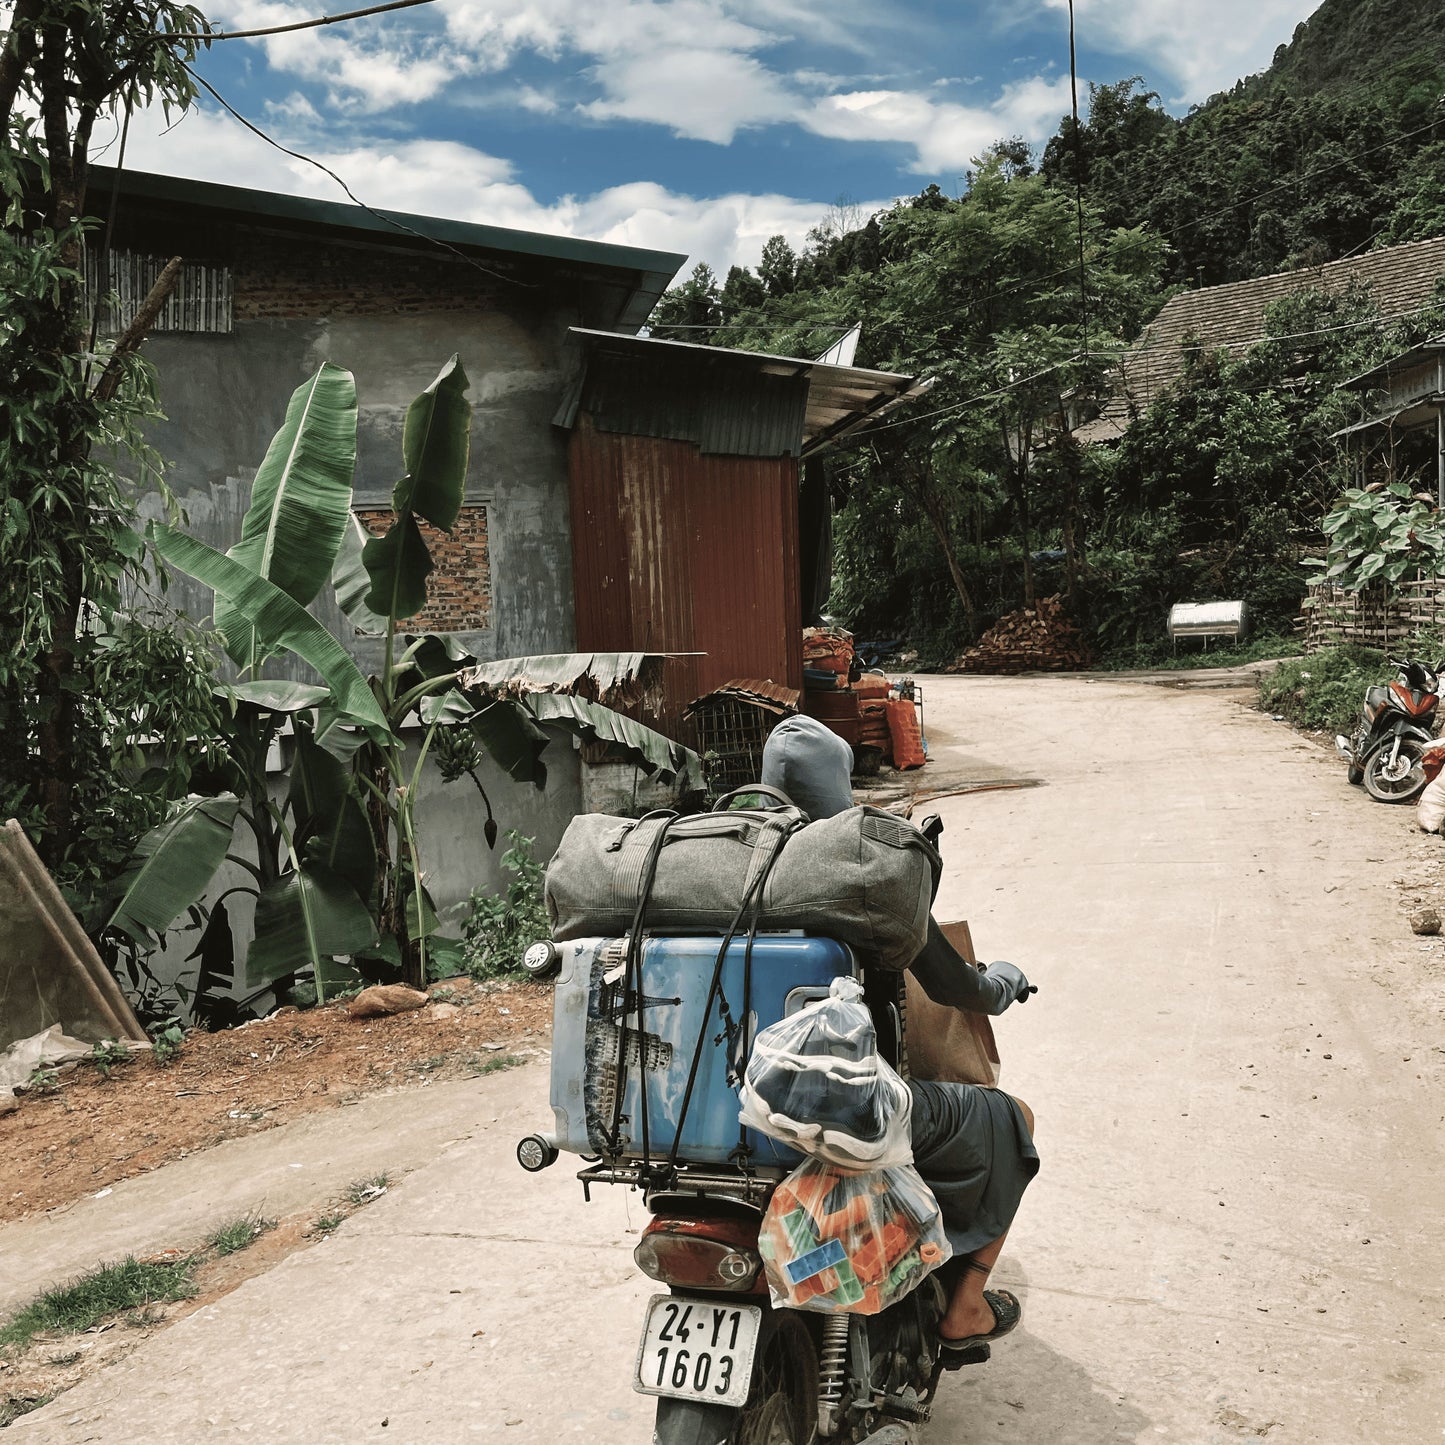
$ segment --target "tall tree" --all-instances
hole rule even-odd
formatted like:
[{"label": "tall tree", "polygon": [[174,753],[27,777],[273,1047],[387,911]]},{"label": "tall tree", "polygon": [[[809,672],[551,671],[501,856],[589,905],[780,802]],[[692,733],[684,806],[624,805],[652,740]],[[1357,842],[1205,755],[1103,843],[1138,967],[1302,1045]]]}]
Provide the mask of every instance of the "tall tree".
[{"label": "tall tree", "polygon": [[[83,285],[86,250],[96,228],[87,218],[91,142],[97,123],[157,102],[169,110],[185,109],[195,93],[187,67],[209,26],[198,10],[167,0],[14,0],[0,52],[0,195],[5,207],[0,239],[0,555],[0,728],[7,736],[0,787],[5,806],[28,821],[45,860],[65,877],[80,869],[99,823],[80,821],[95,805],[115,807],[108,785],[130,749],[116,746],[135,722],[97,689],[113,689],[128,666],[160,668],[176,695],[192,696],[186,643],[167,653],[164,640],[145,635],[116,616],[122,582],[144,578],[144,550],[132,529],[129,493],[115,466],[116,452],[128,454],[132,471],[153,466],[139,430],[154,407],[151,379],[137,352],[180,268],[176,258],[120,336],[91,347],[91,307],[99,302]],[[147,687],[123,684],[148,718]],[[154,720],[162,735],[188,719]]]}]

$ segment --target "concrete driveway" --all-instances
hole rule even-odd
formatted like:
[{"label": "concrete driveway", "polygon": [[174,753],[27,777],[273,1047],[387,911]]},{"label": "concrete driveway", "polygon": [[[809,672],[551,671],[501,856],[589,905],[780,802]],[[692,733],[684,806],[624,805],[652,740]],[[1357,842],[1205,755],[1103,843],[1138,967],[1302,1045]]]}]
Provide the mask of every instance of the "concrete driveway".
[{"label": "concrete driveway", "polygon": [[[946,764],[979,758],[994,773],[1041,777],[1045,786],[939,800],[947,868],[938,915],[968,918],[983,957],[1009,956],[1042,990],[998,1023],[1006,1086],[1036,1108],[1043,1171],[1026,1199],[996,1277],[1025,1298],[1025,1323],[987,1368],[951,1378],[927,1439],[941,1445],[1137,1442],[1404,1445],[1445,1437],[1445,1160],[1440,1143],[1445,944],[1409,933],[1397,880],[1423,887],[1440,881],[1440,841],[1412,833],[1410,813],[1371,804],[1325,753],[1222,692],[1178,691],[1119,680],[935,679],[926,683],[931,745]],[[473,1083],[475,1124],[339,1232],[152,1339],[134,1354],[13,1427],[20,1441],[494,1441],[531,1445],[562,1439],[644,1445],[652,1412],[627,1386],[647,1283],[630,1263],[641,1201],[614,1189],[585,1204],[567,1169],[525,1177],[510,1158],[515,1137],[546,1121],[544,1065]]]}]

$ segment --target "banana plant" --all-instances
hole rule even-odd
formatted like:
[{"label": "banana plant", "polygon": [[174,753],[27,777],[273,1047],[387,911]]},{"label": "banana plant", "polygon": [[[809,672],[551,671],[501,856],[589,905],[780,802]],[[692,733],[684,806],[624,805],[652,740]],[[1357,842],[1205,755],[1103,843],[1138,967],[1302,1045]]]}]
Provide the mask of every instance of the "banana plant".
[{"label": "banana plant", "polygon": [[[604,705],[636,701],[657,685],[662,658],[640,654],[567,655],[480,662],[446,636],[406,636],[403,623],[424,608],[433,562],[419,522],[450,531],[463,506],[471,415],[465,371],[455,355],[408,409],[403,430],[403,473],[392,493],[394,520],[384,537],[369,537],[351,510],[351,475],[356,453],[356,391],[350,373],[328,363],[295,393],[256,479],[240,542],[224,554],[167,525],[151,524],[149,536],[160,557],[215,590],[214,622],[243,678],[221,689],[228,701],[230,766],[217,788],[253,836],[255,858],[215,846],[222,813],[183,808],[144,841],[111,924],[132,937],[154,937],[201,897],[226,856],[249,872],[257,929],[245,962],[247,985],[258,988],[309,967],[320,999],[347,967],[425,981],[428,961],[456,944],[437,935],[437,911],[421,877],[417,801],[425,765],[440,734],[462,735],[514,779],[545,786],[545,720],[613,747],[662,779],[699,771],[694,753]],[[305,609],[329,582],[353,626],[384,637],[381,671],[366,678],[340,643]],[[163,894],[148,860],[175,858],[205,821],[208,845]],[[306,685],[262,676],[267,659],[288,652],[307,661],[321,681]],[[280,798],[269,787],[266,758],[283,734],[290,754],[288,787]],[[208,929],[198,953],[207,960],[226,956]],[[484,789],[489,847],[498,831]]]}]

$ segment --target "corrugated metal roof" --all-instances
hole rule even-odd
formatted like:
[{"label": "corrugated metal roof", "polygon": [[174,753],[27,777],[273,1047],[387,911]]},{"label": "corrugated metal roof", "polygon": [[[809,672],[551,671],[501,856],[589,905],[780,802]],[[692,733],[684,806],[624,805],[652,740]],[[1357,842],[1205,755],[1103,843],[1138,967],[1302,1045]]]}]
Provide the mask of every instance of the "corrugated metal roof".
[{"label": "corrugated metal roof", "polygon": [[561,427],[572,428],[580,411],[590,412],[600,430],[691,441],[709,454],[764,457],[808,455],[906,399],[924,394],[932,385],[907,376],[760,353],[571,328],[588,361],[583,374],[553,421]]}]

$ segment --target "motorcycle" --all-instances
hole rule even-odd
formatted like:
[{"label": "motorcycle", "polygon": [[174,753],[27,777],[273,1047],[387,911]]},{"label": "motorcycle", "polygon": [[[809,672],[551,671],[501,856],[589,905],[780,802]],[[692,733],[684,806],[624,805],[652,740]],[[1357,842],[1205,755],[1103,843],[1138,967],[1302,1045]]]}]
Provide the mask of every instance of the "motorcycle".
[{"label": "motorcycle", "polygon": [[[593,1158],[578,1175],[588,1199],[595,1184],[620,1184],[642,1190],[651,1217],[633,1254],[640,1270],[667,1290],[649,1299],[634,1368],[633,1389],[657,1397],[653,1445],[916,1445],[933,1408],[942,1374],[989,1359],[987,1342],[965,1351],[943,1349],[938,1330],[962,1261],[950,1261],[881,1313],[869,1315],[776,1308],[771,1304],[759,1246],[760,1226],[772,1194],[791,1166],[741,1157],[717,1160]],[[867,984],[884,1058],[903,1066],[902,992],[897,974]],[[522,1167],[536,1172],[559,1158],[559,1135],[539,1133],[520,1140],[516,1153]],[[539,977],[559,963],[556,944],[542,943],[529,950],[529,972]],[[651,1035],[637,1042],[638,1056],[667,1047]],[[626,1014],[637,1001],[624,997],[617,1006]],[[569,1133],[564,1103],[558,1127]],[[558,1024],[572,1008],[559,1005]],[[554,1059],[564,1045],[554,1036]]]},{"label": "motorcycle", "polygon": [[1373,685],[1367,688],[1354,738],[1336,735],[1335,747],[1347,763],[1347,779],[1352,784],[1363,783],[1368,794],[1377,801],[1391,803],[1407,802],[1417,797],[1427,782],[1420,761],[1425,748],[1435,739],[1433,725],[1439,702],[1439,675],[1445,661],[1432,668],[1421,662],[1407,659],[1389,659],[1399,675],[1390,683]]}]

